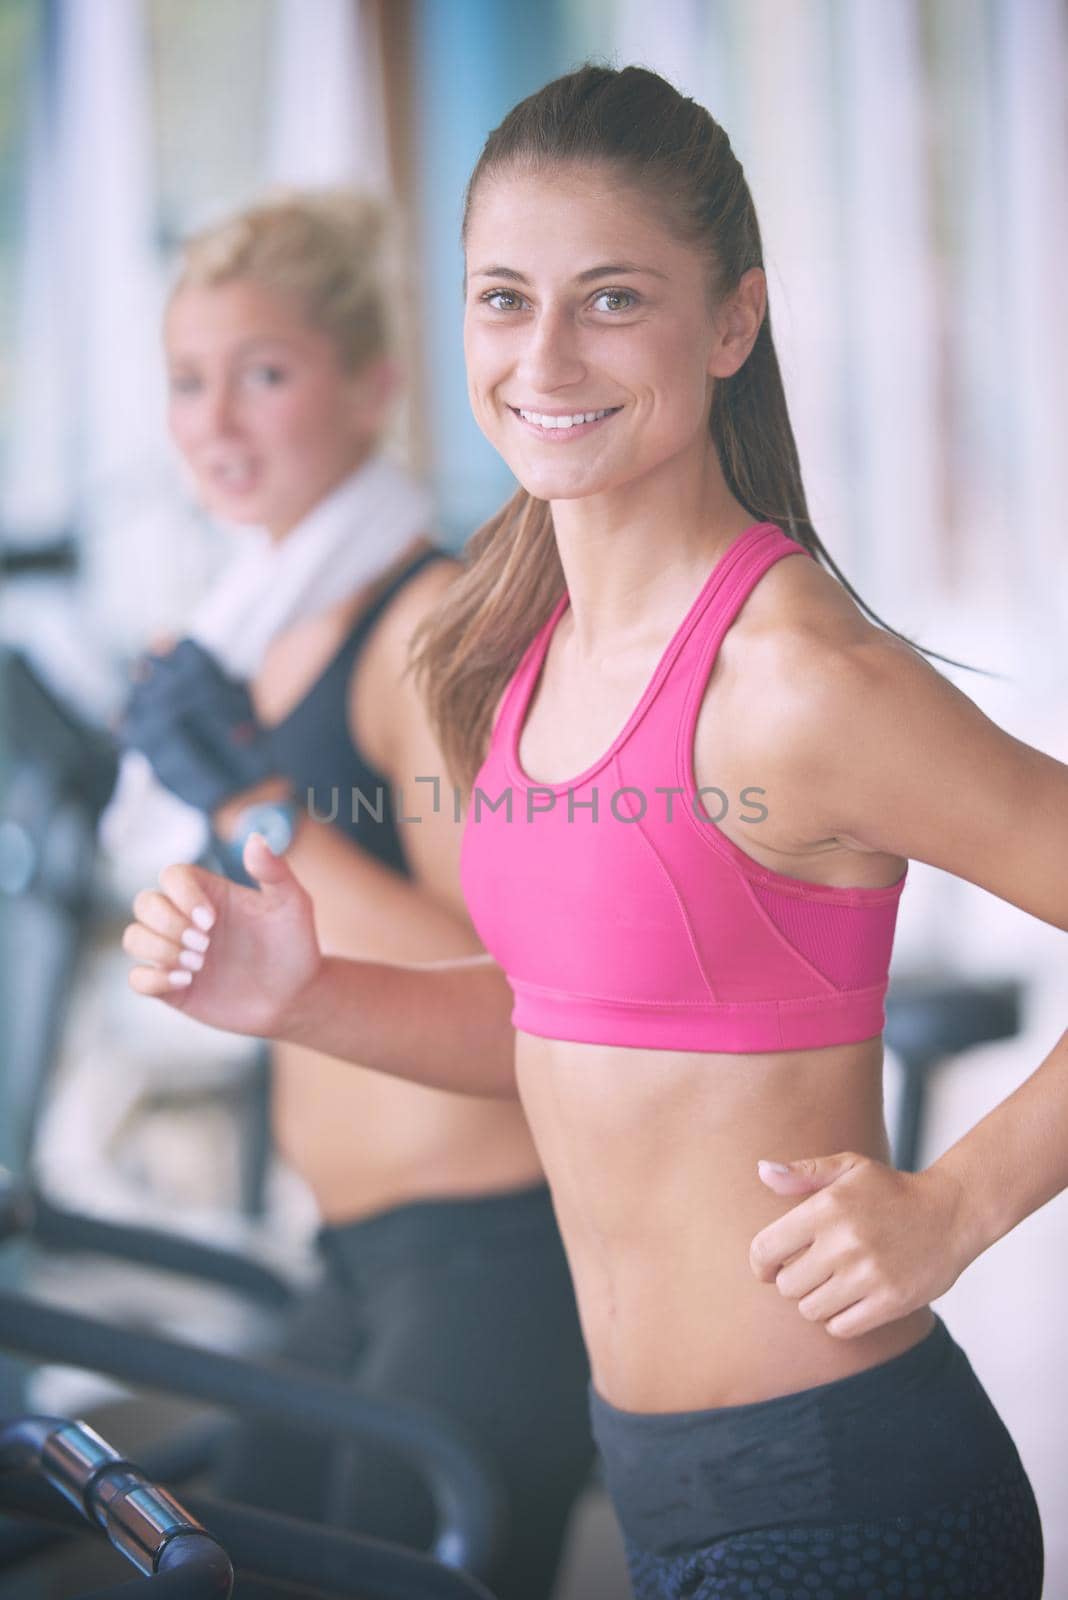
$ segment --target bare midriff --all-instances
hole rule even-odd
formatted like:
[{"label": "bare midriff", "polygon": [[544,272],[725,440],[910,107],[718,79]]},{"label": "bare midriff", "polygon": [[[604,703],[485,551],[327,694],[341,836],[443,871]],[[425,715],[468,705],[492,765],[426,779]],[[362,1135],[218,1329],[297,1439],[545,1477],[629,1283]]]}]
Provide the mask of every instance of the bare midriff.
[{"label": "bare midriff", "polygon": [[511,1191],[544,1181],[535,1148],[518,1101],[507,1099],[481,1099],[449,1093],[395,1078],[290,1045],[277,1045],[272,1056],[272,1125],[278,1152],[300,1174],[314,1196],[324,1223],[343,1224],[410,1201]]},{"label": "bare midriff", "polygon": [[549,1182],[575,1285],[596,1391],[613,1406],[633,1412],[682,1411],[748,1403],[826,1383],[890,1359],[918,1342],[934,1324],[928,1307],[864,1335],[836,1339],[770,1284],[756,1279],[748,1260],[753,1236],[800,1201],[779,1198],[758,1179],[758,1159],[784,1160],[848,1150],[889,1161],[882,1102],[882,1045],[878,1037],[856,1044],[766,1055],[675,1052],[568,1043],[519,1034],[516,1077]]}]

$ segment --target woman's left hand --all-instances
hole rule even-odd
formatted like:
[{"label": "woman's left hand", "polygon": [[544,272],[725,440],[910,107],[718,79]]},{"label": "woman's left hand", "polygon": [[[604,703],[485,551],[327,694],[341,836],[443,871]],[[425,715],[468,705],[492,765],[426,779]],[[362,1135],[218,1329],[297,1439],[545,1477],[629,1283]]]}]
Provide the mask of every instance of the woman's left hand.
[{"label": "woman's left hand", "polygon": [[774,1171],[774,1163],[762,1162],[757,1169],[763,1183],[783,1198],[799,1197],[799,1204],[755,1235],[750,1248],[750,1265],[758,1280],[775,1284],[782,1296],[797,1301],[799,1312],[806,1320],[823,1323],[829,1335],[842,1338],[856,1337],[905,1316],[945,1293],[973,1258],[966,1241],[967,1200],[958,1182],[936,1166],[917,1173],[900,1171],[867,1156],[844,1152],[785,1163],[789,1171]]}]

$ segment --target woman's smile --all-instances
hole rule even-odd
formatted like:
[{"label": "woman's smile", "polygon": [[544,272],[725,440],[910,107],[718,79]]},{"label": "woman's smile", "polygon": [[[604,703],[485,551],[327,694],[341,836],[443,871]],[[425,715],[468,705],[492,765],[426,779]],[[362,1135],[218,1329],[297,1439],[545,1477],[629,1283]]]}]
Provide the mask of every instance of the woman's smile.
[{"label": "woman's smile", "polygon": [[254,491],[260,482],[261,474],[255,462],[245,455],[227,455],[204,461],[197,467],[203,478],[209,480],[222,495],[242,496]]},{"label": "woman's smile", "polygon": [[624,408],[616,407],[601,409],[576,410],[565,412],[543,412],[510,406],[510,410],[525,430],[551,444],[558,445],[587,435],[601,428]]}]

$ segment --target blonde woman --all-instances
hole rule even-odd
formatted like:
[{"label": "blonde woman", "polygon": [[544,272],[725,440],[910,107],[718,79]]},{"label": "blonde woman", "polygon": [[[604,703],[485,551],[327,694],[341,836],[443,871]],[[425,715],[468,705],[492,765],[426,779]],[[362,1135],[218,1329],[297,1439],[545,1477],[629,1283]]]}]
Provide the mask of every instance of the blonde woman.
[{"label": "blonde woman", "polygon": [[[469,958],[481,950],[463,906],[451,804],[431,804],[431,784],[445,771],[421,698],[406,670],[412,636],[447,596],[461,568],[428,538],[429,508],[420,490],[380,452],[396,384],[380,261],[384,214],[369,200],[342,194],[296,194],[231,217],[187,242],[165,319],[170,431],[206,509],[229,524],[255,529],[173,650],[147,657],[125,721],[126,736],[171,790],[210,819],[217,850],[239,880],[241,843],[252,829],[268,832],[306,891],[324,949],[365,960],[415,962]],[[472,1097],[342,1064],[316,1048],[290,1040],[272,1051],[272,1128],[276,1148],[309,1185],[321,1215],[322,1284],[299,1310],[280,1354],[376,1395],[422,1402],[448,1415],[483,1451],[508,1491],[511,1534],[493,1585],[503,1600],[547,1600],[569,1510],[590,1469],[586,1363],[567,1266],[539,1161],[518,1102],[490,1094]],[[318,1439],[254,1425],[243,1430],[221,1486],[230,1496],[418,1546],[430,1543],[433,1507],[413,1475],[384,1452],[339,1456]],[[201,969],[208,939],[191,928],[181,954],[184,972]]]},{"label": "blonde woman", "polygon": [[[911,856],[935,864],[1068,931],[1068,768],[998,729],[910,643],[878,623],[840,574],[811,523],[770,326],[760,230],[747,181],[722,126],[653,72],[588,66],[544,86],[491,132],[467,191],[465,345],[472,409],[522,487],[471,543],[468,570],[426,632],[419,661],[450,767],[469,796],[461,867],[466,901],[489,953],[419,966],[331,958],[316,943],[309,903],[285,860],[251,839],[244,854],[261,896],[190,867],[167,868],[160,892],[139,897],[126,939],[133,987],[220,1026],[308,1042],[426,1084],[521,1098],[554,1193],[591,1357],[591,1411],[639,1600],[905,1596],[1040,1600],[1043,1536],[1032,1488],[1013,1440],[961,1348],[931,1305],[983,1250],[1068,1184],[1068,1033],[1018,1090],[922,1173],[893,1169],[882,1114],[882,1026],[895,919]],[[211,934],[202,970],[181,969],[182,937],[200,925]]]}]

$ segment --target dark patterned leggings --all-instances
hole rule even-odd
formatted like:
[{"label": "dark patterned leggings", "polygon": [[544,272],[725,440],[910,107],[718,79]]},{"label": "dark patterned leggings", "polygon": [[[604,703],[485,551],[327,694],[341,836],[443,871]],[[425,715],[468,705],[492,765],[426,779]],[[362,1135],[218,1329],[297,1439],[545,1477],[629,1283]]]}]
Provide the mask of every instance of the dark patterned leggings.
[{"label": "dark patterned leggings", "polygon": [[1034,1494],[1013,1440],[962,1351],[937,1314],[928,1334],[899,1356],[839,1380],[760,1402],[684,1413],[630,1413],[615,1408],[590,1387],[591,1417],[611,1497],[622,1528],[635,1600],[957,1600],[1042,1600],[1043,1533]]},{"label": "dark patterned leggings", "polygon": [[[586,1406],[589,1371],[568,1268],[547,1187],[541,1184],[513,1192],[409,1202],[360,1221],[324,1229],[319,1239],[328,1269],[324,1283],[299,1306],[280,1352],[288,1362],[347,1382],[360,1395],[413,1401],[451,1418],[482,1451],[506,1491],[511,1528],[488,1585],[498,1600],[548,1600],[572,1507],[590,1475],[594,1455]],[[383,1446],[338,1445],[320,1435],[270,1421],[249,1419],[239,1431],[213,1488],[225,1497],[425,1550],[434,1534],[435,1510],[425,1481]],[[265,1600],[283,1591],[239,1574],[234,1600]]]},{"label": "dark patterned leggings", "polygon": [[625,1541],[635,1600],[836,1600],[1035,1600],[1042,1596],[1043,1544],[1036,1507],[1027,1479],[1015,1477],[963,1502],[916,1515],[834,1525],[767,1528],[730,1536],[687,1556],[654,1556]]}]

